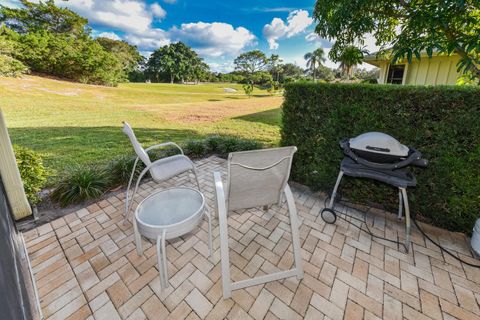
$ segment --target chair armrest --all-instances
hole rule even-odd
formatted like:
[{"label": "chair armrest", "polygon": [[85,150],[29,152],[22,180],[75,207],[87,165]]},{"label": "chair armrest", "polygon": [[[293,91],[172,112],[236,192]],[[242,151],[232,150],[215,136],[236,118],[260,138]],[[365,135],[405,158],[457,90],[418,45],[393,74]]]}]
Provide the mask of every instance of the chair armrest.
[{"label": "chair armrest", "polygon": [[173,146],[177,148],[181,153],[183,155],[184,153],[181,147],[177,144],[173,142],[164,142],[166,143],[162,143],[151,146],[145,149],[146,152],[153,149],[160,148],[168,146]]},{"label": "chair armrest", "polygon": [[217,217],[223,216],[226,217],[227,211],[226,207],[225,194],[220,172],[214,172],[213,174],[215,189],[215,194],[217,213]]}]

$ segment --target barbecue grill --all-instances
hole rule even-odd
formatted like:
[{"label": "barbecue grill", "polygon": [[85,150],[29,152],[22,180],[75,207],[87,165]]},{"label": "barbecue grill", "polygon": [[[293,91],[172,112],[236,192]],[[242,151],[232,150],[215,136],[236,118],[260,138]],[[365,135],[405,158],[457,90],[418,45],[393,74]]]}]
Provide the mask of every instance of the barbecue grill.
[{"label": "barbecue grill", "polygon": [[409,169],[410,166],[427,167],[428,161],[422,158],[422,154],[415,149],[404,145],[394,138],[384,133],[378,132],[369,132],[350,139],[344,139],[340,141],[340,146],[343,150],[345,156],[341,163],[338,177],[328,205],[322,210],[321,215],[323,220],[328,223],[335,223],[337,216],[337,212],[333,209],[339,186],[344,175],[357,178],[366,178],[376,180],[398,188],[399,190],[399,201],[398,218],[401,219],[403,214],[403,209],[405,209],[405,218],[406,226],[405,247],[408,253],[410,245],[410,212],[406,188],[416,186],[416,179]]}]

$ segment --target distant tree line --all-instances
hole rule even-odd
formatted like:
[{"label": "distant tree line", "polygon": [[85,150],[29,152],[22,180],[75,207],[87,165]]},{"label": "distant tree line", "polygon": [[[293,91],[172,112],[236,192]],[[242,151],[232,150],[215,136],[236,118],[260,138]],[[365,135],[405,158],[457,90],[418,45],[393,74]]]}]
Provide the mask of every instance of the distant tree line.
[{"label": "distant tree line", "polygon": [[29,70],[69,79],[86,83],[112,85],[128,80],[129,75],[143,59],[136,47],[122,41],[103,38],[93,38],[87,20],[68,9],[57,7],[53,0],[43,1],[37,3],[21,0],[22,8],[10,8],[0,4],[0,74],[13,75]]},{"label": "distant tree line", "polygon": [[373,81],[376,77],[375,71],[371,72],[355,70],[354,66],[362,62],[365,51],[353,46],[336,47],[328,54],[332,60],[340,63],[340,69],[335,70],[324,66],[325,54],[322,47],[305,54],[306,70],[292,63],[284,63],[278,55],[272,54],[269,58],[260,49],[242,53],[234,60],[235,70],[229,73],[220,73],[212,72],[204,61],[192,48],[181,42],[173,43],[157,48],[147,60],[141,55],[136,47],[124,41],[100,37],[94,38],[88,24],[88,20],[68,9],[56,6],[54,0],[41,1],[37,3],[21,0],[21,8],[11,8],[0,4],[0,75],[15,76],[30,71],[55,76],[85,83],[108,85],[114,86],[121,82],[175,82],[186,83],[213,82],[232,82],[241,83],[246,93],[250,95],[255,86],[273,92],[280,89],[285,83],[298,80],[329,81],[360,78]]}]

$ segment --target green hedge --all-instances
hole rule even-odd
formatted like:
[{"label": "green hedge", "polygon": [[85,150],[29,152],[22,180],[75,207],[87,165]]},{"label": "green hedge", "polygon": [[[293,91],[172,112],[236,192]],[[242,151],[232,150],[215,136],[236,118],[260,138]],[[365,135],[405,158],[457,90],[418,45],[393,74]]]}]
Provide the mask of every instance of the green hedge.
[{"label": "green hedge", "polygon": [[[332,191],[343,155],[337,142],[342,138],[351,137],[370,131],[384,132],[397,138],[400,142],[418,148],[430,162],[427,169],[414,169],[418,182],[417,187],[410,189],[410,201],[414,212],[431,219],[434,224],[455,231],[471,232],[475,220],[480,214],[480,88],[444,86],[427,87],[359,84],[328,84],[294,83],[286,86],[283,110],[282,145],[296,145],[298,149],[292,171],[293,179],[305,184],[316,190]],[[385,204],[392,210],[398,206],[398,193],[393,188],[372,182],[347,179],[342,189],[344,195],[354,200],[362,202],[368,201]]]}]

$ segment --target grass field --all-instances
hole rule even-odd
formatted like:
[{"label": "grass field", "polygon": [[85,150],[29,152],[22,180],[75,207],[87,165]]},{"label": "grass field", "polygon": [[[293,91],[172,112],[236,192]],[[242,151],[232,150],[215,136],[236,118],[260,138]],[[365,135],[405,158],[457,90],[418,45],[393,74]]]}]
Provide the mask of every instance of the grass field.
[{"label": "grass field", "polygon": [[[32,76],[28,76],[21,79],[7,78],[0,77],[0,106],[4,113],[13,143],[31,148],[43,154],[47,166],[55,172],[60,172],[67,167],[77,164],[104,162],[118,155],[134,152],[127,138],[120,130],[122,121],[128,121],[136,131],[139,141],[146,146],[164,141],[182,142],[191,139],[197,139],[213,134],[233,135],[256,140],[274,145],[279,141],[280,106],[283,100],[282,96],[270,96],[266,92],[256,89],[252,98],[245,96],[239,84],[206,84],[194,85],[160,84],[123,84],[115,88],[86,85]],[[225,87],[237,89],[236,93],[224,93]]]}]

